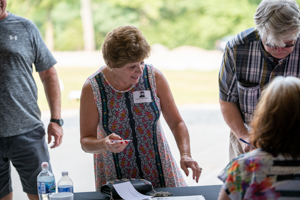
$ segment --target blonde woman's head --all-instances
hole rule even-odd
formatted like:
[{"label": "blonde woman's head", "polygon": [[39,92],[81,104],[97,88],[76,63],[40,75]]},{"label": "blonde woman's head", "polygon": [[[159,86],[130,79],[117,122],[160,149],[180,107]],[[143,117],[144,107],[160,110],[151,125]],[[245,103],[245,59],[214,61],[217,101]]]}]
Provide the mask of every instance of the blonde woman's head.
[{"label": "blonde woman's head", "polygon": [[295,158],[300,158],[300,147],[299,143],[300,139],[300,79],[295,77],[276,77],[263,91],[259,102],[255,111],[253,119],[250,126],[252,127],[251,134],[253,143],[257,146],[270,153],[275,155],[280,154],[287,156],[291,156]]}]

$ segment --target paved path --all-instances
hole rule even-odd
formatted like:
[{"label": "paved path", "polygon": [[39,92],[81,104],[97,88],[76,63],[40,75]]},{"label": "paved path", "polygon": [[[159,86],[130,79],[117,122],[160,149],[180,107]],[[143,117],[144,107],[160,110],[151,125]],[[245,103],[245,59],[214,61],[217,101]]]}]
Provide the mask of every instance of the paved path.
[{"label": "paved path", "polygon": [[[222,184],[217,178],[217,176],[226,165],[228,161],[228,152],[229,130],[222,117],[219,106],[214,104],[202,104],[200,105],[190,105],[180,106],[179,110],[189,130],[191,141],[192,156],[199,164],[203,169],[203,171],[198,184],[191,177],[191,175],[185,179],[190,186]],[[63,110],[62,114],[65,121],[64,132],[65,133],[62,145],[58,148],[49,150],[50,153],[52,166],[56,181],[56,182],[60,179],[62,170],[69,171],[69,175],[74,183],[74,188],[75,192],[91,191],[95,191],[94,183],[93,160],[93,155],[85,153],[81,149],[79,139],[79,110]],[[14,193],[14,200],[20,200],[27,199],[25,194],[22,191],[21,185],[17,174],[12,166],[12,178]],[[173,136],[164,120],[162,118],[162,124],[173,155],[179,164],[179,153]],[[49,112],[44,112],[42,115],[43,122],[48,125],[49,116]]]}]

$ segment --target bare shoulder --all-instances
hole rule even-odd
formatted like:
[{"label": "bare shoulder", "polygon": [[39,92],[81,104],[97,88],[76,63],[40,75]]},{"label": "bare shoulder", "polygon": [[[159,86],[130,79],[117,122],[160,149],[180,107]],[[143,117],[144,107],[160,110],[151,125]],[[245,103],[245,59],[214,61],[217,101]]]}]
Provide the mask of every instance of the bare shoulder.
[{"label": "bare shoulder", "polygon": [[80,101],[80,114],[81,116],[85,116],[85,118],[90,120],[90,116],[97,117],[97,108],[94,97],[92,87],[88,79],[84,84],[82,90]]},{"label": "bare shoulder", "polygon": [[90,88],[92,88],[90,83],[89,79],[87,79],[84,84],[82,90]]},{"label": "bare shoulder", "polygon": [[89,100],[92,95],[93,97],[93,92],[92,87],[88,79],[87,79],[84,84],[82,88],[81,96],[81,100],[86,99],[88,97],[90,98],[88,98]]},{"label": "bare shoulder", "polygon": [[170,90],[169,85],[167,81],[167,80],[162,72],[158,69],[153,67],[153,68],[155,72],[155,81],[157,90],[157,94],[159,98],[161,98],[165,96],[170,93]]},{"label": "bare shoulder", "polygon": [[155,73],[155,76],[163,76],[163,74],[160,70],[155,67],[152,66],[153,69]]},{"label": "bare shoulder", "polygon": [[158,69],[154,67],[153,68],[155,73],[155,77],[156,83],[157,86],[167,81],[166,80],[166,79],[162,72]]}]

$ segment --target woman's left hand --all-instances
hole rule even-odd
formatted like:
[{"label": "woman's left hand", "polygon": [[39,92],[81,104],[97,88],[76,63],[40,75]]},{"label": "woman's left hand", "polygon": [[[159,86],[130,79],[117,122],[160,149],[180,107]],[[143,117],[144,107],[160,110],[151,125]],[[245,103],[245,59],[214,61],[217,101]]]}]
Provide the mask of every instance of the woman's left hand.
[{"label": "woman's left hand", "polygon": [[182,155],[181,158],[180,163],[181,167],[185,173],[187,177],[189,175],[189,171],[188,168],[191,168],[193,172],[193,180],[196,180],[197,184],[202,171],[202,168],[199,167],[198,163],[194,160],[188,155]]}]

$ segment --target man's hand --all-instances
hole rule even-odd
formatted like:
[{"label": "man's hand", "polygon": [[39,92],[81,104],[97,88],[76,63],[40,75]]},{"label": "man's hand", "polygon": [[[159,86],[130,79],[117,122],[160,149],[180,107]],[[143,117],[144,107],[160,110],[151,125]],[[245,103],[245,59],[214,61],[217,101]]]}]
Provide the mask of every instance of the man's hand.
[{"label": "man's hand", "polygon": [[[240,143],[244,152],[246,153],[251,151],[255,148],[253,148],[249,145],[239,140]],[[249,133],[247,137],[245,136],[242,138],[243,140],[249,143],[251,142],[249,142],[250,140],[250,136]]]},{"label": "man's hand", "polygon": [[54,142],[52,146],[49,148],[54,148],[59,146],[61,144],[63,135],[63,130],[61,126],[56,123],[52,122],[50,122],[48,126],[48,143],[49,145],[52,140],[52,135],[54,138]]},{"label": "man's hand", "polygon": [[[57,73],[54,67],[52,67],[39,73],[41,80],[44,86],[45,92],[49,106],[51,115],[51,118],[56,119],[60,119],[61,117],[61,95],[58,78]],[[63,134],[63,130],[61,126],[60,127],[57,123],[51,122],[50,122],[48,126],[48,145],[51,141],[53,135],[54,139],[54,144],[49,148],[54,148],[60,145],[62,141]]]}]

